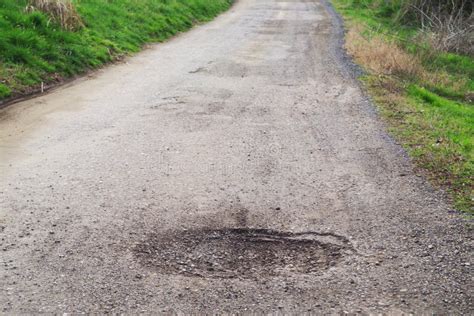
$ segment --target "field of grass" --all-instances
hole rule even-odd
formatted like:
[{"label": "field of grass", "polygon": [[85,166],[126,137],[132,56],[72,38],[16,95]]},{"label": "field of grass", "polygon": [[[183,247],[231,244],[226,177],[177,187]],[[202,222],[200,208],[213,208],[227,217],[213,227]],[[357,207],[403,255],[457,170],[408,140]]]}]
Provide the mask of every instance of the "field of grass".
[{"label": "field of grass", "polygon": [[346,49],[367,72],[361,78],[383,117],[388,123],[391,133],[404,145],[421,173],[425,174],[433,183],[446,189],[452,198],[455,208],[473,214],[474,208],[474,61],[472,57],[434,50],[415,25],[403,25],[397,18],[397,6],[390,2],[379,0],[333,0],[335,7],[345,20],[347,30],[346,39]]},{"label": "field of grass", "polygon": [[47,85],[98,67],[108,62],[114,61],[131,52],[137,52],[146,43],[162,41],[178,33],[189,29],[193,24],[211,19],[231,5],[232,0],[76,0],[72,1],[81,19],[83,26],[73,31],[65,29],[50,15],[37,11],[27,10],[28,0],[0,0],[0,100],[13,96],[21,95],[38,89],[42,82]]}]

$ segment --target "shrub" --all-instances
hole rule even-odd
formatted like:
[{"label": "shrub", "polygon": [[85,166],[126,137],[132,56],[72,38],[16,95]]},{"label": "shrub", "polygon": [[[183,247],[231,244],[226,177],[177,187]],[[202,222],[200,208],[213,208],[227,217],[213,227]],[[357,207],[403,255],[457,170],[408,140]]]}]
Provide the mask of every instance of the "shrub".
[{"label": "shrub", "polygon": [[406,23],[413,23],[413,21],[419,25],[434,48],[440,51],[461,53],[474,56],[474,23],[473,2],[466,0],[453,0],[449,1],[443,0],[405,0],[401,10],[400,19]]}]

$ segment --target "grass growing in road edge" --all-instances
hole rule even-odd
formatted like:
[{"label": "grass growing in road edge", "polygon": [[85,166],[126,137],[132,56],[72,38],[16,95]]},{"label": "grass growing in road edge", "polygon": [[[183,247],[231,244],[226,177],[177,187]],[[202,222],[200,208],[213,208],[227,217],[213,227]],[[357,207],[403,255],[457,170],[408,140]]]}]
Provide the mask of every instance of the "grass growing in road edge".
[{"label": "grass growing in road edge", "polygon": [[348,31],[346,35],[346,49],[367,72],[361,79],[385,120],[389,123],[390,131],[405,147],[420,170],[435,184],[445,188],[452,198],[455,208],[472,214],[474,209],[474,61],[472,57],[449,53],[435,51],[423,37],[416,27],[400,24],[395,17],[396,12],[386,6],[387,1],[367,0],[332,0],[337,10],[344,17]]},{"label": "grass growing in road edge", "polygon": [[79,15],[81,27],[75,28],[67,28],[51,15],[28,8],[28,0],[1,0],[0,5],[0,101],[8,97],[22,95],[38,89],[43,81],[46,84],[58,82],[65,78],[99,67],[106,63],[116,60],[129,53],[139,51],[145,43],[159,42],[190,28],[193,24],[209,20],[230,7],[232,0],[71,0]]}]

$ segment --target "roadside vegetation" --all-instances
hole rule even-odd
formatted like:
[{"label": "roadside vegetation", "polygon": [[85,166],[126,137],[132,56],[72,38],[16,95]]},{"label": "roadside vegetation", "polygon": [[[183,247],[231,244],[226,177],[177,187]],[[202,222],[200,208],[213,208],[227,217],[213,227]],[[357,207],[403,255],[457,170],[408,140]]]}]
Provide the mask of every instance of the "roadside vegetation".
[{"label": "roadside vegetation", "polygon": [[431,0],[332,0],[336,8],[345,19],[347,31],[346,38],[346,49],[366,71],[361,79],[389,126],[392,133],[405,147],[418,167],[433,183],[446,189],[452,198],[455,208],[472,214],[474,210],[474,39],[473,4],[469,1],[455,0],[451,1]]},{"label": "roadside vegetation", "polygon": [[211,19],[231,5],[231,0],[71,0],[0,0],[0,100],[30,93],[44,87],[118,59],[131,52],[138,52],[145,43],[159,42],[190,28],[193,24]]}]

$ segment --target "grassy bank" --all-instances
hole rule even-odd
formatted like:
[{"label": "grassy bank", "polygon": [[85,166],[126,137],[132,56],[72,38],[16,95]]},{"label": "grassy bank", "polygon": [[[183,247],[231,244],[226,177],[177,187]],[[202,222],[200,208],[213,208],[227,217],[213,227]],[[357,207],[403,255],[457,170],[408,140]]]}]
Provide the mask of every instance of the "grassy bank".
[{"label": "grassy bank", "polygon": [[451,195],[455,208],[472,213],[474,210],[474,59],[468,56],[434,49],[427,36],[414,24],[400,22],[396,6],[392,2],[373,0],[333,0],[335,7],[347,22],[346,49],[367,72],[361,79],[390,127],[391,132],[405,147],[422,173],[426,175],[435,184],[445,188]]},{"label": "grassy bank", "polygon": [[233,0],[73,0],[72,3],[77,12],[79,21],[75,27],[61,26],[61,21],[50,14],[34,9],[25,10],[30,2],[26,0],[1,0],[0,5],[0,100],[10,97],[25,94],[38,89],[42,82],[47,85],[101,66],[106,63],[113,61],[130,52],[137,52],[146,43],[162,41],[180,32],[188,29],[195,23],[209,20],[229,7]]}]

